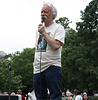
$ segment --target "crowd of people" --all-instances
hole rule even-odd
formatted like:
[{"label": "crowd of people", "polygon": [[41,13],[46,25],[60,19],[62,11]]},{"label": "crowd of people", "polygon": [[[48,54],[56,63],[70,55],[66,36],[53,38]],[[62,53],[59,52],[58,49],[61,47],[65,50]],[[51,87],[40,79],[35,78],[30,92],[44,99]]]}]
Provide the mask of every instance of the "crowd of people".
[{"label": "crowd of people", "polygon": [[[67,92],[62,92],[62,100],[95,100],[93,99],[89,99],[89,97],[87,93],[85,92],[83,92],[83,93],[76,89],[75,89],[73,93],[69,92],[69,90],[65,91]],[[11,95],[21,95],[21,100],[28,100],[27,97],[23,96],[22,91],[23,90],[19,89],[15,92],[12,92]],[[10,95],[6,92],[3,92],[3,94],[0,90],[0,95]],[[51,100],[49,96],[48,100]],[[95,94],[94,95],[95,97]],[[33,96],[33,95],[32,94],[32,96]],[[35,99],[34,98],[34,100],[35,100]]]},{"label": "crowd of people", "polygon": [[[18,89],[16,93],[14,92],[11,93],[11,95],[21,95],[21,100],[26,100],[26,97],[23,96],[22,91],[21,89]],[[0,90],[0,95],[10,95],[6,92],[3,92],[3,94]]]},{"label": "crowd of people", "polygon": [[69,92],[69,90],[67,90],[65,94],[65,92],[62,92],[62,100],[92,100],[94,99],[89,99],[89,97],[86,92],[83,92],[83,93],[76,89],[75,89],[73,93]]}]

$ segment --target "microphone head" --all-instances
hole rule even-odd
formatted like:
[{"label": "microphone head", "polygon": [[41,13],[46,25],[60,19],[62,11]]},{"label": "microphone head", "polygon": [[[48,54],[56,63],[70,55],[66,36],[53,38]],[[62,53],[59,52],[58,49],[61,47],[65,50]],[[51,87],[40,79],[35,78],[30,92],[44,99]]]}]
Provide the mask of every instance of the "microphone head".
[{"label": "microphone head", "polygon": [[41,23],[43,23],[45,18],[42,16],[41,19]]},{"label": "microphone head", "polygon": [[43,23],[45,18],[46,19],[48,18],[46,16],[42,16],[41,19],[42,24]]}]

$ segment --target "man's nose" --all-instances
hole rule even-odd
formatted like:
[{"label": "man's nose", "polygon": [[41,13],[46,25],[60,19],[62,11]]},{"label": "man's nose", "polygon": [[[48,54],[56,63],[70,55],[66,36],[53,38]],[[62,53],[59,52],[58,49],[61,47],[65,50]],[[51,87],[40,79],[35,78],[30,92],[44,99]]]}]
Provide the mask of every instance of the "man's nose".
[{"label": "man's nose", "polygon": [[42,12],[41,14],[42,16],[45,15],[45,12]]}]

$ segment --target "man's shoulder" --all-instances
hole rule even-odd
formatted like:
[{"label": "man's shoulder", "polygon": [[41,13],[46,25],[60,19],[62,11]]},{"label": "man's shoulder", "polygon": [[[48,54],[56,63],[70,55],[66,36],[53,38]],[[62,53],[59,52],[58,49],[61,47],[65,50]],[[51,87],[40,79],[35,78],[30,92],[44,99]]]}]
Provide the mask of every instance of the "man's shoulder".
[{"label": "man's shoulder", "polygon": [[63,26],[61,24],[54,22],[53,24],[56,26]]},{"label": "man's shoulder", "polygon": [[82,99],[82,96],[81,95],[77,95],[75,100]]},{"label": "man's shoulder", "polygon": [[64,30],[64,28],[61,24],[55,23],[53,25],[58,28],[63,28]]}]

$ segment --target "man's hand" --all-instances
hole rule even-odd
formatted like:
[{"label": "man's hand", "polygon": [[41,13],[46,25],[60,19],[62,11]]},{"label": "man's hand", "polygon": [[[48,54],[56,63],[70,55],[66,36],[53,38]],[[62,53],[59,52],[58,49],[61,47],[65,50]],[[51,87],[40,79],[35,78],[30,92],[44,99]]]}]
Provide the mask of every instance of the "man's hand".
[{"label": "man's hand", "polygon": [[45,29],[43,25],[41,24],[39,24],[38,27],[38,32],[39,32],[43,35],[44,32],[45,34]]}]

